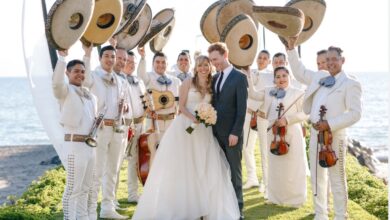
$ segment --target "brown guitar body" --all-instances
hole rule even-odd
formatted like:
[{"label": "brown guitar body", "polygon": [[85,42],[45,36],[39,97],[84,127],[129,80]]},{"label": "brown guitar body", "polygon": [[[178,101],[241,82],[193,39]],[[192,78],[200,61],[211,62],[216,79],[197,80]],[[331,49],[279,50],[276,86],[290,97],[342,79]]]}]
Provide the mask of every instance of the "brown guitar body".
[{"label": "brown guitar body", "polygon": [[150,160],[151,154],[149,150],[148,143],[148,136],[150,135],[150,131],[145,133],[141,134],[138,141],[138,175],[139,179],[144,186],[145,183],[149,172],[150,166]]}]

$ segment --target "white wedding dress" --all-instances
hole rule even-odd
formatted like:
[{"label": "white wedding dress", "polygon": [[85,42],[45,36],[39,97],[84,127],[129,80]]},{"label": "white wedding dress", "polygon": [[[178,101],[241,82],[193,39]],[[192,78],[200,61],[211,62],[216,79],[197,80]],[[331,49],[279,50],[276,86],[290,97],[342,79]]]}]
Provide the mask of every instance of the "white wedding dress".
[{"label": "white wedding dress", "polygon": [[[217,141],[213,136],[211,127],[206,128],[203,124],[199,124],[190,135],[184,130],[191,125],[192,121],[181,113],[172,123],[162,138],[142,194],[132,219],[147,220],[193,220],[198,219],[203,215],[203,219],[212,220],[236,220],[240,217],[237,199],[232,185],[229,165],[224,154]],[[207,94],[204,98],[192,87],[189,92],[186,106],[189,111],[194,113],[197,105],[202,102],[210,102],[211,96]]]}]

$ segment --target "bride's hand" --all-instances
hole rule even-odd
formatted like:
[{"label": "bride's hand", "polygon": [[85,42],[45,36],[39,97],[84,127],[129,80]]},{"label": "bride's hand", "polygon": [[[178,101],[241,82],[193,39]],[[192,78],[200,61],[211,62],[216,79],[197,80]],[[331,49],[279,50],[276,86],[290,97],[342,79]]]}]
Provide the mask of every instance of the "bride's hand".
[{"label": "bride's hand", "polygon": [[193,121],[194,124],[199,124],[200,122],[195,118],[197,117],[193,117],[192,121]]}]

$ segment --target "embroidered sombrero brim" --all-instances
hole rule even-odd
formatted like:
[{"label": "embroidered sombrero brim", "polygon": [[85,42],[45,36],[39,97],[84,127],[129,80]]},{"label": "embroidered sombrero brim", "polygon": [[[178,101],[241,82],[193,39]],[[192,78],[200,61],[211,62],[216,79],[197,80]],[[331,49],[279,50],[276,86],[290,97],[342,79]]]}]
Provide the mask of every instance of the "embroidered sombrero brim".
[{"label": "embroidered sombrero brim", "polygon": [[162,50],[167,43],[168,43],[169,39],[172,34],[173,29],[175,24],[175,19],[172,19],[168,26],[163,30],[156,35],[149,43],[151,51],[155,53]]},{"label": "embroidered sombrero brim", "polygon": [[141,13],[146,4],[146,0],[140,0],[138,3],[134,2],[136,0],[123,0],[123,9],[122,18],[119,26],[115,34],[113,35],[116,35],[121,32],[126,31],[131,24],[136,20]]},{"label": "embroidered sombrero brim", "polygon": [[251,18],[251,17],[245,14],[240,14],[231,20],[226,26],[221,35],[220,41],[225,42],[229,50],[228,57],[229,61],[234,65],[238,67],[246,67],[251,65],[253,61],[256,56],[258,44],[258,40],[257,29],[255,23]]},{"label": "embroidered sombrero brim", "polygon": [[[216,17],[217,29],[220,34],[221,34],[227,25],[232,19],[241,14],[246,14],[252,18],[254,20],[255,20],[253,16],[253,10],[254,2],[251,0],[229,0],[223,2],[218,9]],[[256,21],[255,25],[257,29],[258,25]]]},{"label": "embroidered sombrero brim", "polygon": [[148,31],[151,25],[152,17],[152,12],[150,7],[147,3],[146,5],[141,12],[141,13],[135,21],[122,32],[121,32],[116,35],[117,41],[117,46],[125,49],[128,50],[135,48],[144,37]]},{"label": "embroidered sombrero brim", "polygon": [[115,31],[118,27],[122,16],[123,9],[122,0],[98,0],[100,1],[95,1],[95,5],[92,18],[84,34],[80,40],[81,40],[83,44],[88,45],[92,43],[96,46],[102,44],[106,42],[111,38]]},{"label": "embroidered sombrero brim", "polygon": [[296,44],[297,45],[299,45],[306,41],[316,32],[320,25],[324,17],[326,9],[326,4],[324,0],[292,0],[286,4],[286,6],[293,7],[301,10],[304,14],[304,25],[302,30],[298,37]]},{"label": "embroidered sombrero brim", "polygon": [[155,37],[169,25],[174,18],[174,10],[169,8],[162,10],[153,17],[151,26],[149,30],[142,40],[140,41],[139,46],[142,47],[148,42],[151,40]]},{"label": "embroidered sombrero brim", "polygon": [[302,30],[304,22],[304,16],[301,10],[291,7],[266,6],[253,6],[254,15],[258,22],[262,24],[264,27],[278,35],[285,37],[297,36]]},{"label": "embroidered sombrero brim", "polygon": [[200,28],[202,33],[206,40],[210,43],[218,42],[220,38],[220,35],[217,29],[217,22],[216,24],[217,18],[217,13],[220,6],[223,2],[222,0],[215,2],[207,8],[205,12],[203,14],[200,23]]},{"label": "embroidered sombrero brim", "polygon": [[90,21],[91,20],[95,3],[95,0],[85,0],[77,3],[77,5],[74,1],[58,0],[53,4],[48,14],[47,20],[45,22],[45,30],[47,39],[50,44],[55,48],[59,50],[69,49],[73,44],[79,40],[86,30]]}]

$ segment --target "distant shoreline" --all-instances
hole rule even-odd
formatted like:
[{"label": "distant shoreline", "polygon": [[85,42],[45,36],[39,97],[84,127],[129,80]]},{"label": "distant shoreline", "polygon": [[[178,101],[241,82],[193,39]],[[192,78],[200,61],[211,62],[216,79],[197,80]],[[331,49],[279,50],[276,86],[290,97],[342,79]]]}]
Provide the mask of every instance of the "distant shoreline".
[{"label": "distant shoreline", "polygon": [[57,155],[52,145],[48,144],[49,145],[24,145],[2,146],[0,148],[0,205],[7,201],[7,197],[12,195],[19,198],[22,194],[33,181],[38,179],[38,177],[42,176],[45,171],[56,166],[57,165],[40,165],[40,161],[46,161]]}]

